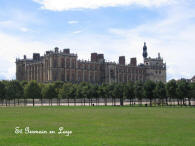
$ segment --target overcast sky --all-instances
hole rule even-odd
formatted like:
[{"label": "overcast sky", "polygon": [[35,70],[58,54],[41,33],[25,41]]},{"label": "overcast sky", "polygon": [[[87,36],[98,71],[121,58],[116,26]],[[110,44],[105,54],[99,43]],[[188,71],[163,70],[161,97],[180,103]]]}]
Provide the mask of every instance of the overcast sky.
[{"label": "overcast sky", "polygon": [[78,54],[79,59],[90,59],[90,52],[104,53],[106,60],[114,61],[118,62],[118,56],[126,55],[126,63],[129,63],[131,57],[137,57],[139,63],[143,62],[142,53],[143,44],[146,42],[148,47],[148,53],[150,57],[156,57],[159,51],[167,65],[167,80],[183,78],[191,78],[195,73],[195,0],[0,0],[0,79],[15,79],[15,58],[22,58],[25,53],[28,58],[32,58],[32,52],[39,52],[42,56],[46,50],[52,50],[56,45],[61,49],[66,48],[70,48],[72,52]]}]

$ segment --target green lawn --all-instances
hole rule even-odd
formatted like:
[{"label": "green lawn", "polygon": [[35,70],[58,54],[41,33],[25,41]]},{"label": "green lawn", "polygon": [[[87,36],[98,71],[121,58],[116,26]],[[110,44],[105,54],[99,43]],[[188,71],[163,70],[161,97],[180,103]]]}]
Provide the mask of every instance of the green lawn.
[{"label": "green lawn", "polygon": [[[17,145],[21,146],[32,145],[65,145],[69,146],[73,145],[92,146],[107,146],[148,145],[169,145],[173,146],[184,145],[195,145],[195,108],[185,107],[132,107],[62,107],[0,107],[0,145],[12,146]],[[15,128],[17,125],[23,129],[28,126],[33,130],[48,130],[46,131],[54,130],[57,132],[59,127],[63,126],[65,130],[72,130],[72,135],[68,136],[56,134],[15,134]]]}]

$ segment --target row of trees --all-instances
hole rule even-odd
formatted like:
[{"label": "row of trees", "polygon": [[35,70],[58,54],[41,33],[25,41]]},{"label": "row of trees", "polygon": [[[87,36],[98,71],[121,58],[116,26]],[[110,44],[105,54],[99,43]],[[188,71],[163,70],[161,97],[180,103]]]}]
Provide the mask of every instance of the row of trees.
[{"label": "row of trees", "polygon": [[52,99],[57,99],[57,104],[60,105],[62,99],[67,99],[69,106],[69,100],[73,98],[76,105],[76,100],[79,99],[86,105],[86,101],[89,105],[93,105],[92,100],[94,98],[97,106],[99,103],[99,98],[104,99],[104,104],[107,105],[108,98],[112,100],[112,105],[116,105],[116,99],[120,99],[120,104],[122,107],[124,103],[124,99],[128,99],[130,106],[134,105],[135,98],[141,106],[143,99],[148,99],[151,107],[154,103],[158,103],[158,105],[168,105],[176,100],[178,105],[186,105],[186,103],[191,106],[191,100],[195,98],[195,83],[189,83],[187,80],[183,79],[178,81],[172,80],[165,84],[161,82],[156,83],[152,81],[147,81],[143,83],[141,82],[130,82],[123,84],[119,83],[96,85],[84,82],[79,84],[65,83],[59,81],[57,82],[45,84],[39,83],[35,81],[26,82],[25,80],[20,82],[15,80],[9,81],[0,81],[0,99],[2,104],[10,105],[10,100],[14,100],[14,105],[19,104],[20,99],[23,99],[26,106],[27,102],[27,99],[32,99],[34,107],[35,103],[35,99],[40,99],[43,105],[43,99],[49,99],[49,104],[52,105]]}]

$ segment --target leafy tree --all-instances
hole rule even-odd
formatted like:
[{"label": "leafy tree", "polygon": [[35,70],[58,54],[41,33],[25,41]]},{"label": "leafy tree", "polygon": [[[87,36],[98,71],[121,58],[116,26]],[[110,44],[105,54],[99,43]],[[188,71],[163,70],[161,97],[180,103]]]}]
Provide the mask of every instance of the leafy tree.
[{"label": "leafy tree", "polygon": [[[24,90],[25,86],[29,83],[25,80],[24,80],[20,82],[20,86],[21,85],[23,90],[22,91],[22,95],[24,96],[20,97],[24,99],[24,105],[25,105],[27,101],[26,100],[26,99],[24,95]],[[18,106],[19,104],[19,98],[18,100]]]},{"label": "leafy tree", "polygon": [[107,100],[109,96],[109,85],[104,83],[103,85],[102,83],[102,87],[103,95],[102,97],[104,98],[104,105],[107,106]]},{"label": "leafy tree", "polygon": [[123,92],[124,88],[124,85],[123,84],[119,84],[119,91],[121,92],[119,92],[120,106],[123,106],[124,104],[124,95],[123,97],[124,90]]},{"label": "leafy tree", "polygon": [[93,96],[92,98],[93,94],[93,89],[92,88],[93,84],[92,86],[89,82],[87,86],[88,89],[86,98],[87,96],[89,103],[89,105],[92,105],[92,100]]},{"label": "leafy tree", "polygon": [[74,99],[74,105],[76,105],[76,86],[77,88],[76,84],[73,84],[70,88],[69,95],[71,99]]},{"label": "leafy tree", "polygon": [[55,83],[54,81],[55,94],[54,98],[57,98],[58,105],[60,105],[60,101],[61,99],[59,95],[58,97],[59,93],[59,92],[62,87],[64,83],[61,81],[56,81]]},{"label": "leafy tree", "polygon": [[133,99],[135,95],[134,94],[134,86],[133,82],[128,82],[124,87],[124,89],[123,93],[126,98],[129,99],[130,103],[130,107],[132,104],[132,99]]},{"label": "leafy tree", "polygon": [[116,84],[115,84],[113,93],[115,98],[119,98],[120,100],[120,105],[123,106],[123,85],[120,83]]},{"label": "leafy tree", "polygon": [[7,104],[7,101],[8,100],[7,93],[7,86],[9,82],[10,81],[4,80],[2,81],[1,81],[5,86],[5,93],[4,100],[7,107],[8,102]]},{"label": "leafy tree", "polygon": [[195,99],[195,82],[191,83],[190,84],[190,94],[188,100],[189,98],[189,104],[191,107],[191,98]]},{"label": "leafy tree", "polygon": [[82,89],[82,93],[84,98],[84,107],[85,105],[86,101],[86,97],[88,100],[90,98],[89,95],[89,88],[90,88],[88,83],[85,83],[85,84]]},{"label": "leafy tree", "polygon": [[108,94],[108,98],[111,98],[112,100],[112,104],[113,106],[113,101],[114,95],[113,97],[114,94],[113,93],[115,84],[113,83],[108,85],[108,89],[107,94]]},{"label": "leafy tree", "polygon": [[36,81],[31,81],[25,86],[24,91],[24,96],[27,98],[33,99],[33,107],[35,104],[34,99],[39,99],[41,96],[41,89],[39,85]]},{"label": "leafy tree", "polygon": [[93,85],[91,91],[92,89],[92,98],[93,96],[96,100],[96,104],[97,106],[98,95],[99,97],[98,92],[98,85]]},{"label": "leafy tree", "polygon": [[69,103],[70,98],[74,100],[74,105],[76,105],[76,99],[82,99],[81,104],[84,98],[84,104],[87,98],[89,102],[89,106],[93,104],[93,99],[96,98],[96,105],[98,105],[100,98],[104,99],[104,105],[106,106],[108,102],[108,99],[112,98],[112,103],[116,104],[116,99],[119,98],[120,100],[120,105],[122,106],[125,98],[129,99],[131,107],[134,98],[138,99],[141,106],[143,97],[150,99],[150,105],[152,105],[152,100],[156,98],[160,99],[161,103],[164,103],[164,99],[166,99],[166,104],[168,104],[168,99],[178,99],[178,105],[181,100],[185,104],[187,98],[190,106],[191,104],[191,99],[195,97],[195,83],[189,83],[187,80],[183,79],[177,82],[174,80],[169,81],[167,84],[160,82],[155,83],[151,81],[147,81],[144,83],[140,82],[132,83],[134,82],[129,82],[125,84],[119,83],[95,85],[88,83],[73,84],[71,83],[56,82],[47,84],[39,83],[35,81],[29,81],[31,82],[23,81],[20,82],[15,80],[11,81],[0,81],[0,99],[3,105],[4,98],[7,106],[7,101],[14,100],[14,105],[16,104],[15,99],[18,99],[18,106],[19,104],[19,99],[24,97],[24,103],[27,98],[33,99],[33,106],[35,105],[34,100],[36,98],[41,98],[41,104],[42,102],[42,98],[49,98],[49,102],[52,106],[52,99],[57,97],[57,104],[60,105],[60,98],[68,99],[68,107],[70,102]]},{"label": "leafy tree", "polygon": [[69,105],[70,91],[70,89],[72,85],[71,83],[64,83],[63,86],[59,91],[59,96],[58,94],[59,98],[68,99],[68,107]]},{"label": "leafy tree", "polygon": [[150,106],[152,106],[152,100],[154,97],[154,92],[156,84],[152,81],[151,80],[147,80],[144,84],[144,94],[146,98],[150,99]]},{"label": "leafy tree", "polygon": [[3,104],[3,100],[5,99],[6,89],[5,85],[1,80],[0,82],[0,98],[2,102],[2,106]]},{"label": "leafy tree", "polygon": [[[98,96],[97,89],[98,89],[97,85],[90,84],[89,93],[90,98],[91,102],[90,100],[91,106],[93,104],[92,101],[93,98],[97,98]],[[96,102],[97,104],[97,99]]]},{"label": "leafy tree", "polygon": [[[87,90],[88,86],[87,88],[88,83],[84,82],[81,82],[79,85],[79,89],[80,87],[79,91],[81,96],[80,95],[82,106],[83,104],[83,102],[85,107],[87,93]],[[83,100],[84,98],[84,102]],[[78,96],[78,95],[77,94],[77,96]]]},{"label": "leafy tree", "polygon": [[185,98],[188,98],[190,94],[189,95],[190,91],[190,87],[188,81],[184,79],[182,79],[178,81],[177,84],[177,90],[176,88],[177,92],[178,98],[183,101],[183,105],[185,105]]},{"label": "leafy tree", "polygon": [[142,100],[144,97],[144,90],[142,82],[139,81],[135,83],[134,86],[134,92],[135,96],[139,101],[141,106],[142,104]]},{"label": "leafy tree", "polygon": [[55,88],[59,89],[63,87],[64,83],[61,81],[58,81],[54,82],[54,88]]},{"label": "leafy tree", "polygon": [[166,89],[168,97],[169,95],[170,100],[173,99],[177,98],[177,93],[176,88],[177,90],[177,84],[175,80],[173,79],[174,80],[170,80],[166,85]]},{"label": "leafy tree", "polygon": [[16,103],[15,101],[16,97],[18,99],[22,97],[23,95],[22,96],[23,92],[23,89],[19,82],[20,81],[13,80],[9,82],[8,83],[6,86],[6,96],[9,101],[9,105],[10,104],[10,100],[13,99],[14,99],[14,107]]},{"label": "leafy tree", "polygon": [[82,92],[82,88],[81,84],[78,84],[76,90],[76,95],[77,99],[83,99],[84,98]]},{"label": "leafy tree", "polygon": [[164,83],[160,81],[161,82],[158,82],[156,83],[155,94],[157,97],[158,98],[160,99],[161,103],[163,103],[163,99],[166,98],[166,91],[165,84]]},{"label": "leafy tree", "polygon": [[40,99],[41,101],[41,105],[43,105],[43,91],[45,87],[47,84],[41,83],[39,83],[39,85],[41,89],[41,95]]},{"label": "leafy tree", "polygon": [[28,82],[25,80],[21,81],[20,82],[21,86],[24,87],[25,87],[26,84],[27,86]]},{"label": "leafy tree", "polygon": [[54,86],[55,85],[51,83],[49,84],[44,86],[43,91],[42,89],[42,94],[43,98],[48,98],[49,100],[49,104],[53,105],[52,104],[52,99],[56,97],[56,92]]},{"label": "leafy tree", "polygon": [[[99,85],[98,92],[99,97],[100,99],[103,98],[104,100],[105,94],[105,90],[103,85]],[[99,100],[98,103],[99,105]]]}]

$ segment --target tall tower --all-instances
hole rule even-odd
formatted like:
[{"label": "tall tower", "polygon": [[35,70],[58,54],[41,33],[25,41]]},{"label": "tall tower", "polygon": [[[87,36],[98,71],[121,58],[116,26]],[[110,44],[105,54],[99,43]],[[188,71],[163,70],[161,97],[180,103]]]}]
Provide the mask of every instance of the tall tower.
[{"label": "tall tower", "polygon": [[143,54],[144,59],[147,58],[147,54],[148,56],[147,51],[147,47],[145,42],[144,41]]}]

